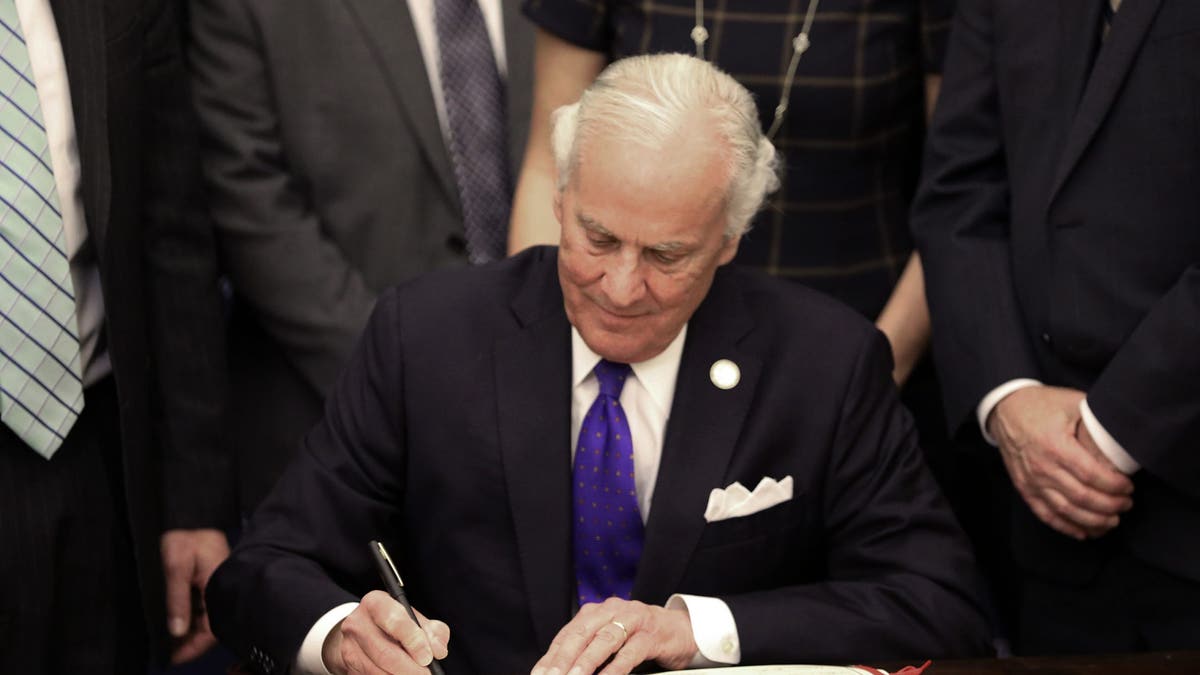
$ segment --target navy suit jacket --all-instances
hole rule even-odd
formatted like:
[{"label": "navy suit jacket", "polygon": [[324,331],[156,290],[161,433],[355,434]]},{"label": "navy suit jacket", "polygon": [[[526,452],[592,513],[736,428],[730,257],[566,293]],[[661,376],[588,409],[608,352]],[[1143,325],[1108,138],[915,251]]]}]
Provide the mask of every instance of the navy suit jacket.
[{"label": "navy suit jacket", "polygon": [[110,359],[119,401],[123,515],[128,521],[151,645],[158,658],[166,655],[167,641],[160,536],[165,529],[227,526],[234,518],[229,462],[219,437],[223,409],[224,365],[216,254],[211,224],[205,211],[197,158],[197,134],[188,95],[177,15],[181,4],[170,0],[107,0],[103,2],[50,1],[69,81],[80,168],[81,189],[88,234],[88,248],[99,269],[105,316],[102,343]]},{"label": "navy suit jacket", "polygon": [[1135,506],[1112,536],[1084,544],[1073,542],[1040,524],[1027,508],[1018,508],[1015,547],[1023,567],[1072,583],[1089,578],[1112,546],[1127,546],[1145,561],[1200,582],[1200,451],[1200,200],[1200,4],[1190,0],[1129,0],[1120,6],[1106,40],[1100,45],[1100,0],[965,0],[960,3],[947,58],[940,103],[931,127],[924,183],[915,204],[913,222],[922,254],[934,327],[934,346],[952,424],[973,423],[971,412],[989,390],[1012,378],[1026,377],[1086,391],[1089,404],[1103,425],[1144,468],[1135,478]]},{"label": "navy suit jacket", "polygon": [[[209,607],[216,633],[235,650],[276,668],[292,660],[308,629],[324,612],[379,586],[365,543],[381,537],[395,556],[414,606],[452,626],[448,672],[527,672],[573,613],[570,452],[571,349],[554,248],[538,248],[496,265],[431,275],[382,297],[348,370],[341,376],[322,421],[307,438],[302,451],[253,519],[246,536],[209,585]],[[737,621],[744,663],[825,662],[979,654],[987,650],[988,632],[978,606],[972,555],[922,460],[910,418],[896,398],[889,351],[881,335],[849,309],[810,291],[742,269],[722,268],[689,325],[633,598],[662,604],[674,591],[722,597]],[[791,475],[796,483],[794,500],[749,516],[706,524],[703,515],[711,489]],[[712,385],[708,369],[720,358],[739,364],[742,381],[730,391]]]}]

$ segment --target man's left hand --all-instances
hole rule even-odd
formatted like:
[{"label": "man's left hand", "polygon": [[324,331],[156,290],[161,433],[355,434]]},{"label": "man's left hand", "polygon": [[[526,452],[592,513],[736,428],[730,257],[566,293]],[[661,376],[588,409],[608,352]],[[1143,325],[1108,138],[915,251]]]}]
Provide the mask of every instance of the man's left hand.
[{"label": "man's left hand", "polygon": [[1079,405],[1086,395],[1080,390],[1034,385],[1012,392],[996,405],[988,420],[988,432],[998,441],[1002,458],[1017,491],[1037,517],[1053,529],[1078,540],[1102,536],[1118,524],[1120,515],[1131,508],[1133,485],[1129,478],[1116,469],[1099,451],[1088,447],[1076,437],[1081,427]]},{"label": "man's left hand", "polygon": [[559,631],[548,651],[535,665],[532,675],[585,675],[599,671],[601,675],[625,675],[644,662],[653,660],[662,668],[673,670],[687,667],[697,651],[688,612],[683,609],[667,609],[638,602],[610,598],[601,604],[585,604],[573,619]]},{"label": "man's left hand", "polygon": [[179,664],[198,657],[217,643],[211,631],[203,603],[203,592],[213,571],[230,553],[225,534],[216,529],[176,530],[165,531],[161,538],[160,547],[165,576],[168,631],[174,639],[171,657],[172,664]]}]

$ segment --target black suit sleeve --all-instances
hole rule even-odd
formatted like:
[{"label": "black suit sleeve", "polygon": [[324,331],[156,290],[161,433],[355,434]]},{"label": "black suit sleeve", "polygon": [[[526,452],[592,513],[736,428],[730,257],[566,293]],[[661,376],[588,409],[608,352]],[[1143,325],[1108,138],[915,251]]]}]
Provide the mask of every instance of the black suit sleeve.
[{"label": "black suit sleeve", "polygon": [[[270,655],[276,665],[292,662],[308,630],[324,613],[340,604],[355,601],[379,583],[366,552],[367,541],[397,530],[404,475],[402,364],[396,303],[390,294],[385,294],[327,403],[324,419],[307,437],[297,457],[255,515],[243,541],[213,577],[206,593],[216,635],[240,656],[249,657],[256,648]],[[387,542],[394,555],[403,551],[398,542]],[[259,636],[261,643],[250,644],[248,635]]]},{"label": "black suit sleeve", "polygon": [[[210,206],[218,231],[219,244],[236,291],[251,304],[261,325],[284,349],[287,357],[317,393],[327,394],[366,322],[377,296],[326,232],[326,228],[301,175],[288,162],[282,111],[276,109],[272,70],[288,66],[271,60],[262,43],[251,4],[243,0],[199,0],[191,4],[191,61],[194,95],[204,135],[204,172],[210,192]],[[354,149],[332,148],[333,153]]]},{"label": "black suit sleeve", "polygon": [[1187,269],[1176,284],[1159,300],[1106,367],[1087,394],[1089,405],[1102,425],[1146,470],[1185,493],[1200,498],[1200,453],[1197,449],[1197,440],[1200,436],[1200,264]]},{"label": "black suit sleeve", "polygon": [[176,1],[147,3],[143,67],[144,121],[142,166],[144,235],[152,339],[159,389],[157,398],[158,436],[162,454],[164,528],[222,527],[231,524],[233,508],[231,464],[220,439],[225,367],[216,253],[211,224],[204,209],[197,158],[196,129],[188,95]]},{"label": "black suit sleeve", "polygon": [[924,178],[913,207],[912,226],[921,253],[933,326],[934,353],[945,390],[947,419],[953,430],[971,418],[972,411],[990,390],[1012,378],[1040,376],[1017,300],[1011,259],[1009,187],[994,68],[991,3],[985,0],[960,1],[945,63],[944,78],[927,145]]},{"label": "black suit sleeve", "polygon": [[737,624],[744,663],[840,662],[847,652],[860,653],[863,659],[915,659],[981,655],[990,651],[988,627],[979,604],[980,584],[968,545],[925,464],[917,442],[915,427],[900,401],[891,378],[892,366],[889,347],[881,335],[873,331],[860,347],[858,361],[845,389],[829,467],[822,483],[828,487],[821,502],[825,529],[824,564],[829,581],[725,597]]}]

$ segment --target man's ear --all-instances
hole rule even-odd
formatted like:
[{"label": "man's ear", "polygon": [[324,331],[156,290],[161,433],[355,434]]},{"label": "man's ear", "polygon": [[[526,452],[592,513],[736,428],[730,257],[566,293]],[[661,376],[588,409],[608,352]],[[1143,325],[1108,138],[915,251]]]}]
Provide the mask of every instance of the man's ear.
[{"label": "man's ear", "polygon": [[563,208],[563,191],[556,188],[553,200],[553,208],[554,214],[561,227],[564,225]]},{"label": "man's ear", "polygon": [[737,253],[740,242],[741,235],[726,237],[719,254],[718,261],[718,266],[727,264],[733,260]]}]

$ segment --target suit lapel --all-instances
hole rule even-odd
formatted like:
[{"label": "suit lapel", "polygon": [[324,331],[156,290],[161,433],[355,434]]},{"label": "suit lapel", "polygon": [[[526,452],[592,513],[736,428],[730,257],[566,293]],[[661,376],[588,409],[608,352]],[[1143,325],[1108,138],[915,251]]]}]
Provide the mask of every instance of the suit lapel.
[{"label": "suit lapel", "polygon": [[502,0],[502,6],[507,64],[506,92],[510,162],[514,178],[519,174],[524,155],[532,109],[533,48],[532,29],[527,19],[521,15],[519,2],[515,0]]},{"label": "suit lapel", "polygon": [[107,123],[107,64],[105,50],[105,28],[104,2],[75,2],[71,0],[50,0],[62,47],[68,78],[80,165],[80,174],[86,223],[94,250],[102,259],[107,235],[111,196],[111,175]]},{"label": "suit lapel", "polygon": [[1056,89],[1061,97],[1059,101],[1062,118],[1063,129],[1068,129],[1078,108],[1100,40],[1099,30],[1102,0],[1062,0],[1045,5],[1045,9],[1056,11],[1058,26],[1058,45],[1061,55]]},{"label": "suit lapel", "polygon": [[571,569],[571,480],[569,431],[571,383],[570,327],[565,315],[553,255],[549,263],[541,262],[512,305],[521,330],[498,341],[495,348],[496,390],[504,393],[498,404],[500,447],[520,559],[535,631],[541,647],[546,647],[571,616],[573,588]]},{"label": "suit lapel", "polygon": [[342,0],[366,37],[380,68],[388,77],[392,96],[412,125],[413,130],[432,169],[452,203],[459,205],[459,197],[449,156],[438,120],[432,92],[420,46],[406,0]]},{"label": "suit lapel", "polygon": [[[1063,186],[1102,123],[1125,79],[1138,53],[1162,0],[1140,0],[1123,3],[1113,22],[1111,32],[1098,53],[1072,122],[1055,172],[1050,195],[1051,201]],[[1099,31],[1098,17],[1079,30]],[[1099,6],[1099,1],[1091,3]]]},{"label": "suit lapel", "polygon": [[[633,590],[633,598],[659,605],[677,588],[705,525],[703,514],[711,489],[724,487],[727,470],[751,404],[761,370],[761,360],[739,348],[739,342],[754,327],[733,273],[721,269],[709,294],[690,321],[646,531],[645,545]],[[720,390],[710,381],[710,366],[719,359],[730,359],[740,368],[741,380],[734,389]]]}]

